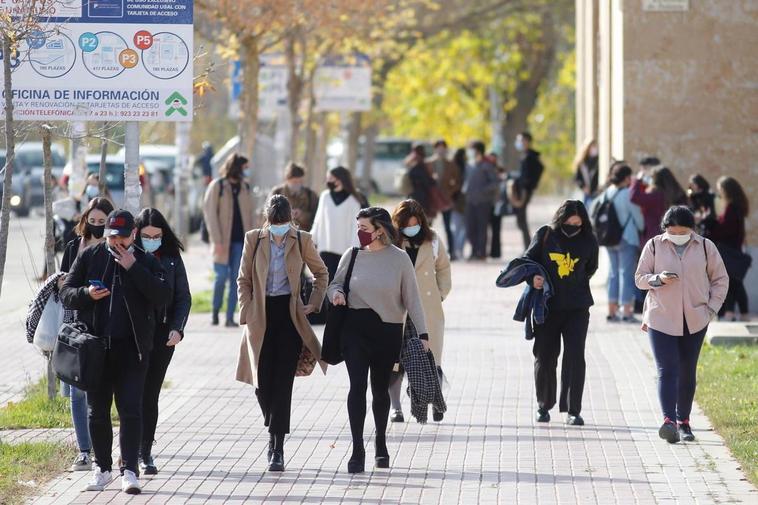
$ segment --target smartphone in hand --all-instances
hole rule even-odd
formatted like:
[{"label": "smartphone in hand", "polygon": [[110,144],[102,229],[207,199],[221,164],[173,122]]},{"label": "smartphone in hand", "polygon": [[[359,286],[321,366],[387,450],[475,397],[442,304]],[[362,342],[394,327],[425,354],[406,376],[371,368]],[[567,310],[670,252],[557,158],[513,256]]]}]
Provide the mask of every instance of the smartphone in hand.
[{"label": "smartphone in hand", "polygon": [[677,274],[673,272],[664,271],[661,275],[665,277],[672,278],[679,278],[678,274]]},{"label": "smartphone in hand", "polygon": [[99,290],[104,290],[108,289],[106,285],[101,281],[96,279],[92,280],[89,280],[89,284],[96,287]]}]

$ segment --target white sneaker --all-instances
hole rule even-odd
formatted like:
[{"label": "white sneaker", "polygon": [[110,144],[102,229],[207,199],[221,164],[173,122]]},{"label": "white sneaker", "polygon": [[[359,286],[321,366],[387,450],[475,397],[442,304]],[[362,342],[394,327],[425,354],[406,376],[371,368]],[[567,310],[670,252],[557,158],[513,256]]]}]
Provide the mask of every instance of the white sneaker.
[{"label": "white sneaker", "polygon": [[141,487],[138,479],[135,473],[129,470],[124,470],[122,478],[122,491],[128,494],[135,495],[141,493]]},{"label": "white sneaker", "polygon": [[95,465],[92,478],[84,489],[83,491],[104,491],[106,487],[112,480],[112,472],[108,471],[101,471],[99,466]]}]

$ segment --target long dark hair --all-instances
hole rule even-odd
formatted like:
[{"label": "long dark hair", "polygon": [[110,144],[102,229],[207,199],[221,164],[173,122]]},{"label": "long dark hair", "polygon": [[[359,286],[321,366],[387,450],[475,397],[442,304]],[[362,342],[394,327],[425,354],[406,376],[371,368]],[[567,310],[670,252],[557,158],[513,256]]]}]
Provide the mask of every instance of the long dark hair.
[{"label": "long dark hair", "polygon": [[329,170],[329,174],[339,180],[342,185],[344,190],[355,197],[360,201],[352,176],[349,170],[342,166],[338,166]]},{"label": "long dark hair", "polygon": [[705,177],[698,173],[691,176],[688,183],[697,185],[700,189],[702,193],[708,193],[710,190],[710,184]]},{"label": "long dark hair", "polygon": [[[426,241],[433,239],[433,232],[430,227],[428,219],[424,210],[420,203],[413,199],[406,199],[399,204],[394,210],[392,214],[392,220],[395,227],[399,232],[395,244],[400,247],[404,239],[407,238],[409,242],[415,245],[420,245]],[[406,227],[412,216],[417,219],[421,228],[420,232],[414,237],[405,237],[402,233],[402,228]]]},{"label": "long dark hair", "polygon": [[86,209],[82,214],[79,221],[74,230],[77,235],[87,240],[91,237],[91,235],[87,227],[89,214],[94,210],[101,210],[107,217],[114,209],[113,205],[109,199],[104,197],[96,197],[89,201]]},{"label": "long dark hair", "polygon": [[149,226],[153,226],[161,229],[163,235],[160,250],[162,254],[168,256],[179,256],[181,251],[184,251],[184,247],[160,211],[154,208],[145,208],[139,214],[135,220],[135,228],[137,229],[136,238],[136,242],[139,247],[143,249],[140,232],[142,228]]},{"label": "long dark hair", "polygon": [[744,217],[749,213],[749,206],[748,199],[741,185],[735,178],[728,176],[722,176],[717,182],[717,187],[720,189],[728,203],[732,204],[741,212]]},{"label": "long dark hair", "polygon": [[664,194],[664,200],[666,208],[677,205],[682,205],[687,203],[687,198],[685,192],[669,168],[665,167],[659,167],[653,171],[653,185]]},{"label": "long dark hair", "polygon": [[247,158],[237,153],[232,153],[225,161],[219,171],[219,175],[223,178],[228,178],[243,179],[243,168],[248,162]]},{"label": "long dark hair", "polygon": [[592,236],[592,225],[584,203],[578,200],[566,200],[557,210],[552,219],[550,226],[553,231],[560,232],[560,228],[571,216],[578,216],[581,218],[582,222],[580,234]]},{"label": "long dark hair", "polygon": [[386,209],[379,207],[368,207],[360,210],[355,219],[367,218],[375,228],[383,228],[388,239],[389,245],[397,243],[398,237],[398,232],[394,225],[391,217],[389,213]]}]

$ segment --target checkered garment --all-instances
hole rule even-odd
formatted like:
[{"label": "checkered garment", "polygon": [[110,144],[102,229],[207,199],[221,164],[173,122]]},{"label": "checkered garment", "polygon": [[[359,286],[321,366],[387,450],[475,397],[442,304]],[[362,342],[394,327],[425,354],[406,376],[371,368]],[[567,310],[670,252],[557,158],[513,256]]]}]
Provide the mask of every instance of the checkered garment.
[{"label": "checkered garment", "polygon": [[428,406],[431,404],[438,411],[443,413],[447,410],[445,401],[443,397],[437,367],[432,353],[425,351],[412,322],[408,316],[406,322],[400,360],[408,379],[408,387],[407,392],[411,400],[411,413],[421,425],[427,423]]},{"label": "checkered garment", "polygon": [[[30,303],[25,323],[26,332],[26,336],[28,343],[33,343],[34,335],[42,315],[45,306],[50,296],[53,295],[56,301],[60,301],[57,286],[58,279],[66,273],[58,272],[48,277],[43,285]],[[73,318],[73,311],[65,310],[64,315],[64,322],[71,322],[66,319],[66,316]]]}]

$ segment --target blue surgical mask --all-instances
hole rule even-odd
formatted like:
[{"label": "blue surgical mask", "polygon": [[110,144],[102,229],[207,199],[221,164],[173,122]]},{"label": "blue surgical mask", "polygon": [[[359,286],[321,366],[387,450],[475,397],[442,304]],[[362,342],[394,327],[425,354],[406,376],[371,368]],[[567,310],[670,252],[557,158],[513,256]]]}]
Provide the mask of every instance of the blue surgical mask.
[{"label": "blue surgical mask", "polygon": [[149,253],[153,253],[158,250],[161,246],[162,242],[162,238],[154,238],[150,239],[146,238],[142,238],[142,244],[145,251]]},{"label": "blue surgical mask", "polygon": [[96,198],[99,194],[99,188],[96,186],[92,185],[88,185],[86,188],[86,194],[89,199],[91,199]]},{"label": "blue surgical mask", "polygon": [[285,224],[270,225],[270,230],[273,235],[279,237],[283,236],[287,234],[291,227],[290,223],[283,223]]},{"label": "blue surgical mask", "polygon": [[251,169],[248,168],[244,170],[242,174],[244,179],[250,179],[252,173]]},{"label": "blue surgical mask", "polygon": [[524,145],[522,140],[521,139],[517,139],[514,144],[514,148],[515,147],[517,151],[522,152],[524,149]]},{"label": "blue surgical mask", "polygon": [[407,237],[411,238],[416,236],[421,230],[421,226],[419,225],[416,225],[412,226],[406,227],[402,229],[402,233]]}]

